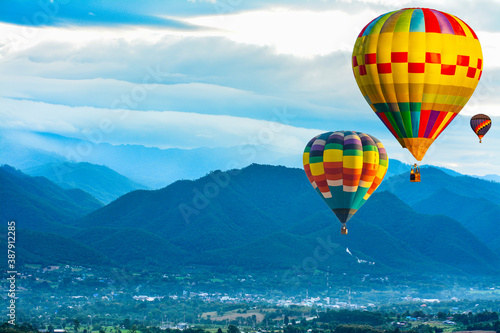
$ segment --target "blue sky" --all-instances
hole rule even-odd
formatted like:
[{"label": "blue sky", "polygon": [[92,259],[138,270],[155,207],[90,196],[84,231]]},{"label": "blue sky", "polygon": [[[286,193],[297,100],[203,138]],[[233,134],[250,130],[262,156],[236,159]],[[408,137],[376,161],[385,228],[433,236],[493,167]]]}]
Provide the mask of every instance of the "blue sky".
[{"label": "blue sky", "polygon": [[[332,130],[353,130],[372,134],[381,140],[387,148],[390,157],[413,163],[412,155],[400,146],[367,105],[357,87],[350,66],[350,57],[357,34],[371,19],[385,12],[405,7],[429,7],[451,13],[466,21],[477,33],[482,44],[485,64],[483,76],[475,94],[461,113],[436,141],[428,152],[422,163],[444,166],[463,173],[481,175],[492,173],[500,174],[500,130],[495,130],[500,117],[500,65],[498,61],[500,34],[500,1],[386,1],[382,0],[296,1],[205,0],[165,1],[83,1],[65,0],[15,1],[5,0],[0,5],[0,131],[28,131],[52,133],[72,138],[88,139],[97,132],[101,141],[113,144],[133,144],[163,148],[229,147],[251,143],[263,145],[279,154],[300,156],[305,145],[313,135]],[[493,127],[480,145],[469,127],[469,117],[477,113],[486,113],[493,117]]]}]

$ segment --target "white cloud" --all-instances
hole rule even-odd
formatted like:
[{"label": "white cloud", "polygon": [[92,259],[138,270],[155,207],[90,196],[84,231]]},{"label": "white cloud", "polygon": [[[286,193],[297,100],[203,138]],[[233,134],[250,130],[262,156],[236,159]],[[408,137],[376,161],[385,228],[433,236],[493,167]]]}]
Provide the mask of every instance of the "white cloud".
[{"label": "white cloud", "polygon": [[500,32],[477,31],[478,37],[480,41],[483,53],[484,62],[484,66],[485,70],[500,68],[500,63],[498,60],[500,52],[500,47],[498,42],[500,39]]},{"label": "white cloud", "polygon": [[319,130],[300,128],[288,125],[294,116],[285,109],[274,109],[269,121],[220,115],[208,115],[171,111],[158,112],[152,111],[133,111],[122,109],[101,109],[89,107],[73,107],[28,101],[0,98],[0,127],[6,129],[54,133],[63,136],[84,140],[115,144],[135,144],[163,148],[229,147],[246,144],[256,144],[268,146],[272,149],[293,149],[300,151],[310,138],[322,131]]},{"label": "white cloud", "polygon": [[337,51],[352,52],[352,46],[361,29],[376,15],[374,11],[365,10],[355,15],[350,14],[340,10],[319,11],[291,10],[278,8],[276,9],[255,11],[232,14],[222,16],[218,15],[189,18],[185,20],[190,23],[219,29],[208,32],[214,35],[222,36],[239,43],[245,43],[262,46],[268,46],[272,48],[278,53],[291,54],[297,56],[309,56],[324,55]]},{"label": "white cloud", "polygon": [[[242,2],[229,13],[197,16],[185,16],[181,19],[189,24],[203,25],[204,29],[179,31],[168,28],[128,26],[88,27],[53,27],[33,28],[0,23],[0,97],[0,126],[5,129],[11,128],[50,132],[87,140],[85,130],[99,130],[102,119],[111,119],[114,130],[102,136],[106,143],[133,143],[161,147],[188,147],[237,145],[257,136],[272,124],[273,110],[286,108],[293,116],[271,144],[276,149],[283,149],[282,143],[287,142],[298,152],[313,135],[326,130],[357,130],[371,134],[383,141],[392,157],[407,160],[412,155],[402,149],[365,103],[355,83],[350,66],[351,49],[358,33],[371,19],[387,11],[399,9],[403,4],[388,0],[354,0],[350,2],[259,2],[250,12],[244,8],[252,5]],[[498,153],[488,149],[488,145],[476,146],[473,138],[466,120],[472,114],[485,113],[500,117],[500,91],[496,58],[499,37],[498,3],[444,0],[436,2],[405,1],[404,6],[428,6],[451,13],[465,20],[478,34],[482,43],[485,62],[485,71],[476,92],[461,114],[434,144],[423,162],[445,165],[459,165],[454,169],[464,172],[478,169],[478,156],[484,157],[485,173],[495,173],[495,163],[500,163]],[[142,85],[149,69],[159,68],[162,74],[161,84]],[[136,94],[131,111],[123,118],[125,106],[121,96]],[[497,132],[488,133],[488,144],[500,144]],[[140,97],[141,89],[146,89],[147,97]]]}]

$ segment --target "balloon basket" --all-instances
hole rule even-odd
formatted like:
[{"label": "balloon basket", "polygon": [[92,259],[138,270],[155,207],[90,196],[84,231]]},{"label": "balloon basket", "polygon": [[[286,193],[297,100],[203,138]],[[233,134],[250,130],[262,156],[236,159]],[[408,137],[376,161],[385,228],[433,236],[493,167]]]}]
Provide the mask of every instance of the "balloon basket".
[{"label": "balloon basket", "polygon": [[343,235],[347,235],[348,233],[348,231],[345,225],[343,225],[341,229],[341,234]]},{"label": "balloon basket", "polygon": [[421,180],[420,170],[417,164],[414,164],[412,168],[411,167],[410,176],[410,182],[420,182]]}]

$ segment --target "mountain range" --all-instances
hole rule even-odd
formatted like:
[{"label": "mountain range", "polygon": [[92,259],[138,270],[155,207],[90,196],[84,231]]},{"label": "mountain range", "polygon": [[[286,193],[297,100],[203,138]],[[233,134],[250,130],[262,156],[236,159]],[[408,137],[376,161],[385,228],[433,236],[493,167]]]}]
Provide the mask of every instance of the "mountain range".
[{"label": "mountain range", "polygon": [[96,165],[85,162],[76,163],[64,162],[56,162],[28,168],[23,171],[32,176],[42,176],[47,178],[56,184],[66,189],[73,188],[77,188],[85,191],[92,195],[103,203],[107,204],[116,199],[122,195],[137,189],[146,189],[146,187],[134,182],[122,175],[102,165]]},{"label": "mountain range", "polygon": [[[340,235],[340,224],[308,182],[302,169],[253,164],[247,167],[226,172],[216,171],[196,180],[180,180],[159,190],[134,190],[104,206],[89,194],[78,189],[64,189],[45,178],[28,176],[8,166],[0,168],[1,202],[8,207],[7,213],[2,212],[4,220],[15,218],[19,230],[26,229],[34,231],[20,231],[39,241],[19,243],[26,262],[31,261],[45,263],[74,263],[85,265],[133,266],[140,263],[141,267],[160,271],[191,265],[222,269],[228,267],[239,267],[246,270],[288,270],[313,260],[318,269],[330,268],[339,272],[352,270],[368,272],[430,272],[446,274],[499,274],[498,225],[494,223],[494,214],[499,208],[500,184],[471,177],[451,175],[439,169],[430,167],[422,169],[422,183],[409,183],[407,173],[390,175],[348,224],[349,232],[347,236]],[[55,242],[79,250],[80,256],[75,257],[46,245]],[[479,211],[486,213],[470,224],[470,216]],[[475,204],[482,205],[478,211]]]},{"label": "mountain range", "polygon": [[80,218],[102,206],[104,204],[81,189],[64,189],[43,177],[31,177],[9,166],[5,165],[0,168],[0,200],[1,204],[0,217],[3,221],[17,220],[20,228],[31,230],[66,234],[73,229],[72,224]]},{"label": "mountain range", "polygon": [[445,215],[458,221],[495,252],[500,254],[500,239],[498,235],[500,228],[499,220],[500,204],[500,183],[464,175],[452,176],[438,168],[426,167],[421,170],[422,181],[418,183],[412,183],[408,181],[408,173],[394,176],[384,181],[377,191],[387,190],[393,193],[415,210],[424,214]]},{"label": "mountain range", "polygon": [[153,189],[158,189],[166,186],[180,179],[189,179],[193,180],[203,176],[212,170],[226,170],[236,168],[242,168],[253,163],[296,166],[301,166],[301,156],[295,152],[279,152],[271,150],[264,145],[254,145],[247,143],[234,143],[231,147],[185,149],[171,148],[162,149],[137,145],[114,145],[94,140],[75,139],[53,134],[17,131],[10,132],[2,131],[0,135],[0,163],[7,164],[33,175],[42,175],[54,180],[52,165],[60,165],[59,170],[66,169],[64,163],[78,163],[85,162],[105,166],[126,177],[135,184]]}]

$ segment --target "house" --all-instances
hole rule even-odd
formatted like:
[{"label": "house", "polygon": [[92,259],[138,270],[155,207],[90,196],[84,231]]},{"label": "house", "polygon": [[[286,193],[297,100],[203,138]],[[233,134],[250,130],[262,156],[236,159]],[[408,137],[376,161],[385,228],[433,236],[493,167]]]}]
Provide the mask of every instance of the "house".
[{"label": "house", "polygon": [[179,323],[175,326],[180,330],[184,330],[190,327],[189,326],[187,323]]}]

